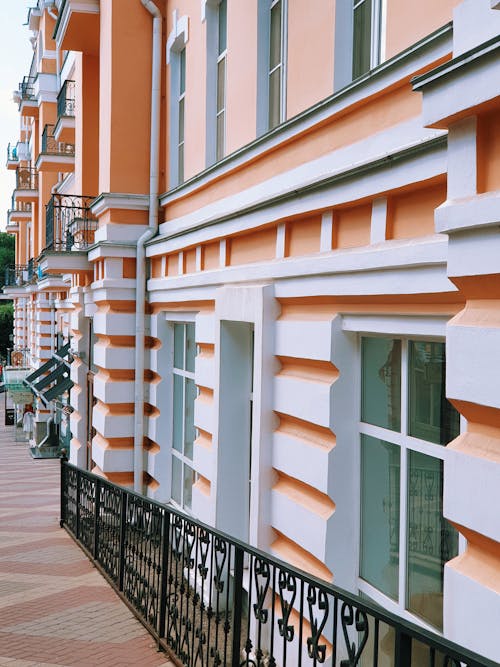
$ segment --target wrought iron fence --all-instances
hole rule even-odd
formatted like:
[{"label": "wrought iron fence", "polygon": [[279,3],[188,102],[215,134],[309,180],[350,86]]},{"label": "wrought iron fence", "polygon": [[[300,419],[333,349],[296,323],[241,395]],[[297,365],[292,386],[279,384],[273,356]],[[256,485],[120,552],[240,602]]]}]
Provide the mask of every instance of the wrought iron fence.
[{"label": "wrought iron fence", "polygon": [[136,494],[63,461],[61,468],[61,523],[80,544],[159,643],[178,664],[190,667],[222,665],[264,667],[292,665],[315,666],[322,664],[344,667],[388,665],[403,667],[426,665],[433,667],[494,667],[494,663],[395,616],[360,598],[314,577],[199,522],[170,507]]},{"label": "wrought iron fence", "polygon": [[47,154],[52,154],[74,156],[75,152],[75,148],[74,144],[57,141],[53,133],[54,129],[54,125],[46,124],[42,133],[41,152]]},{"label": "wrought iron fence", "polygon": [[58,117],[67,116],[75,116],[75,82],[72,80],[66,80],[61,88],[57,98],[57,105]]},{"label": "wrought iron fence", "polygon": [[22,81],[19,86],[20,96],[22,100],[35,100],[34,89],[35,76],[24,76]]},{"label": "wrought iron fence", "polygon": [[27,265],[12,265],[5,268],[4,281],[4,286],[21,286],[25,284],[28,280],[28,269]]},{"label": "wrought iron fence", "polygon": [[38,173],[35,168],[27,167],[18,167],[16,170],[16,189],[25,190],[38,190]]},{"label": "wrought iron fence", "polygon": [[73,248],[83,250],[93,243],[95,231],[98,225],[97,219],[91,212],[89,206],[95,197],[53,194],[46,207],[46,250],[69,251]]}]

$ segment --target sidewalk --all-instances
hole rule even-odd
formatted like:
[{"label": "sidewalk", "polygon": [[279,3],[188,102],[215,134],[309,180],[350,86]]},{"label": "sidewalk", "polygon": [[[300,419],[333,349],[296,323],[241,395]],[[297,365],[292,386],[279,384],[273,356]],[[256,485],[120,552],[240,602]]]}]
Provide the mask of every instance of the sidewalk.
[{"label": "sidewalk", "polygon": [[144,667],[174,667],[163,653],[158,653],[153,639],[136,619],[65,531],[59,527],[59,460],[32,460],[26,445],[14,442],[14,427],[4,426],[3,399],[0,405],[0,665],[12,667],[99,666],[114,667],[130,665]]}]

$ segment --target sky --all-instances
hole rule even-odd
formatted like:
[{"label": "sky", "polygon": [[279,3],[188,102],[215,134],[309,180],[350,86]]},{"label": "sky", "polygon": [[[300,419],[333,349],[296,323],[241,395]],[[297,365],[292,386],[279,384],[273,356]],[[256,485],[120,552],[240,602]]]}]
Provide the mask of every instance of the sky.
[{"label": "sky", "polygon": [[33,52],[29,39],[31,34],[27,26],[23,25],[26,21],[29,7],[36,5],[36,0],[0,0],[0,231],[5,231],[7,219],[7,211],[10,207],[12,193],[15,182],[14,178],[15,172],[6,170],[7,145],[16,143],[19,138],[19,118],[17,107],[12,100],[12,94],[24,76],[28,74]]}]

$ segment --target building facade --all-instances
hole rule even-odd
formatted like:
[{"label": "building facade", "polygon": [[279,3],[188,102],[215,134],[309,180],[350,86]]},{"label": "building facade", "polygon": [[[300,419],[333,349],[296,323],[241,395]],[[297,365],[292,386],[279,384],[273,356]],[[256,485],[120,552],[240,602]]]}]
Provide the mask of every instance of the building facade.
[{"label": "building facade", "polygon": [[[500,3],[496,0],[410,0],[250,0],[40,0],[28,15],[34,50],[32,66],[15,96],[20,112],[20,140],[7,159],[18,178],[6,229],[16,235],[16,277],[5,291],[15,299],[15,346],[27,352],[33,370],[47,364],[30,382],[36,396],[35,442],[44,439],[49,423],[66,420],[71,462],[161,501],[171,502],[202,520],[486,656],[500,662],[496,631],[500,617],[500,350],[498,306],[500,302]],[[71,407],[55,416],[54,400]],[[72,357],[70,376],[60,364]]]}]

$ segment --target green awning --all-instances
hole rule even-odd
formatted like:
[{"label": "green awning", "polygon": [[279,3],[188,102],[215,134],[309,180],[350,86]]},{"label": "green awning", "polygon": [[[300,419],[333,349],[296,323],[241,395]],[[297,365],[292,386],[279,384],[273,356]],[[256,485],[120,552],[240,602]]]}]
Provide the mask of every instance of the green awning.
[{"label": "green awning", "polygon": [[74,384],[68,375],[61,378],[55,385],[46,391],[41,394],[40,397],[46,404],[53,400],[57,398],[66,391],[72,388]]},{"label": "green awning", "polygon": [[66,365],[60,362],[53,361],[53,366],[55,362],[57,364],[54,369],[48,374],[39,379],[36,383],[31,384],[33,391],[39,392],[54,382],[58,380],[61,375],[67,370]]}]

